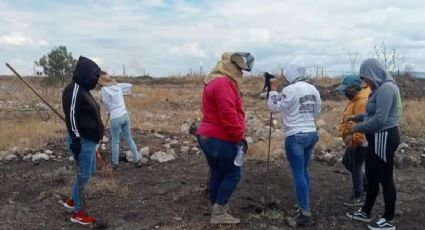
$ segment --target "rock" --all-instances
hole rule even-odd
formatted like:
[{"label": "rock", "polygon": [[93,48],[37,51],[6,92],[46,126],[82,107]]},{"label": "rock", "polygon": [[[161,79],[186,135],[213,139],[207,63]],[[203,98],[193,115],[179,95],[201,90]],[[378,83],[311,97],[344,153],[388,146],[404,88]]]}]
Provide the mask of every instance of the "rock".
[{"label": "rock", "polygon": [[408,169],[414,166],[417,166],[419,162],[418,161],[418,160],[411,156],[407,155],[396,155],[394,158],[394,166],[398,169]]},{"label": "rock", "polygon": [[272,127],[277,127],[278,125],[278,121],[275,119],[273,119],[272,122]]},{"label": "rock", "polygon": [[196,153],[200,151],[199,148],[194,146],[195,147],[192,147],[190,151],[193,153]]},{"label": "rock", "polygon": [[162,163],[176,159],[175,158],[174,156],[161,151],[157,151],[159,152],[155,152],[150,158],[152,160],[154,160],[160,163]]},{"label": "rock", "polygon": [[404,149],[409,147],[409,145],[408,144],[403,142],[403,144],[402,142],[399,146],[399,149]]},{"label": "rock", "polygon": [[101,141],[103,143],[105,143],[109,141],[109,140],[110,139],[105,136],[104,135]]},{"label": "rock", "polygon": [[172,155],[175,157],[176,157],[175,150],[173,149],[168,149],[167,152],[167,154]]},{"label": "rock", "polygon": [[172,139],[174,140],[171,140],[170,144],[175,145],[179,144],[179,141],[176,139]]},{"label": "rock", "polygon": [[149,147],[144,147],[139,150],[139,154],[142,156],[149,156],[150,155],[150,151]]},{"label": "rock", "polygon": [[74,162],[74,160],[73,156],[71,156],[67,159],[72,162],[73,160]]},{"label": "rock", "polygon": [[143,164],[147,164],[149,160],[149,159],[143,156],[139,159],[141,159],[141,161]]},{"label": "rock", "polygon": [[134,160],[133,155],[131,151],[126,151],[124,152],[125,156],[127,162],[133,162]]},{"label": "rock", "polygon": [[17,160],[17,156],[13,154],[9,154],[7,155],[3,158],[7,161],[13,161]]},{"label": "rock", "polygon": [[28,160],[32,159],[32,155],[30,154],[28,154],[21,159],[26,161],[27,160]]},{"label": "rock", "polygon": [[162,146],[167,149],[169,149],[171,147],[169,143],[165,143],[167,144],[163,144]]},{"label": "rock", "polygon": [[253,138],[249,136],[244,139],[246,140],[248,144],[253,144],[254,142]]},{"label": "rock", "polygon": [[421,155],[421,158],[424,158],[425,160],[425,153]]},{"label": "rock", "polygon": [[44,153],[48,155],[54,154],[53,153],[53,151],[51,150],[45,150]]},{"label": "rock", "polygon": [[42,160],[46,160],[46,161],[50,159],[49,155],[48,155],[44,153],[37,153],[33,155],[32,156],[32,161],[34,162]]},{"label": "rock", "polygon": [[326,122],[322,119],[320,119],[316,121],[316,126],[319,128],[323,128],[326,124]]},{"label": "rock", "polygon": [[190,147],[188,146],[183,146],[180,148],[180,152],[183,154],[188,154],[190,150]]},{"label": "rock", "polygon": [[154,136],[158,138],[162,138],[161,139],[165,138],[165,136],[157,133],[154,133]]},{"label": "rock", "polygon": [[260,95],[260,99],[266,99],[267,97],[267,92],[263,92],[261,93],[260,93],[259,97]]},{"label": "rock", "polygon": [[185,145],[189,145],[191,143],[188,141],[183,141],[184,146]]},{"label": "rock", "polygon": [[184,134],[189,133],[190,125],[186,123],[183,123],[181,126],[181,133],[186,133]]},{"label": "rock", "polygon": [[102,151],[103,150],[106,150],[106,146],[103,142],[100,147]]}]

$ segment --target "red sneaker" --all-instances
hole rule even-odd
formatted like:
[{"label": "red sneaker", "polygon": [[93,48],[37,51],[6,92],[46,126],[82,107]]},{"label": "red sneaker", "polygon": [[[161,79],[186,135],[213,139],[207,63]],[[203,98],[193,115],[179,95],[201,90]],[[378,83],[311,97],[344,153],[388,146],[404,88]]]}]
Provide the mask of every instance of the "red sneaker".
[{"label": "red sneaker", "polygon": [[82,224],[83,225],[87,225],[95,223],[95,218],[91,216],[89,216],[85,213],[82,211],[78,211],[80,212],[74,212],[70,218],[71,222],[76,223]]},{"label": "red sneaker", "polygon": [[68,209],[72,209],[73,211],[74,207],[74,201],[71,199],[67,198],[63,203],[63,206]]}]

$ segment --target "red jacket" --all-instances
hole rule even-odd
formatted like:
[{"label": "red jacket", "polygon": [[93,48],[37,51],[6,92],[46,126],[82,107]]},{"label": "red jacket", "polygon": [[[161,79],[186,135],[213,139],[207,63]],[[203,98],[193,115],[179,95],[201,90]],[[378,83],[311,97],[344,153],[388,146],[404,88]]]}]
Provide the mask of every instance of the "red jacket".
[{"label": "red jacket", "polygon": [[202,136],[211,137],[228,141],[236,142],[240,141],[244,138],[245,124],[245,116],[242,107],[242,99],[237,88],[232,80],[223,76],[224,77],[219,77],[211,81],[206,85],[204,87],[202,102],[202,107],[203,117],[196,133]]}]

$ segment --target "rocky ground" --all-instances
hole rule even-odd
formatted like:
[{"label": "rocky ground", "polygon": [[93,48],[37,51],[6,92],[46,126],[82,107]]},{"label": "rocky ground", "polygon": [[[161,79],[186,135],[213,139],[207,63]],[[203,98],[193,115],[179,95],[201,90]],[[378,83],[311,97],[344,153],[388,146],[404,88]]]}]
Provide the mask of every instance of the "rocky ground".
[{"label": "rocky ground", "polygon": [[[234,215],[241,218],[241,224],[233,226],[209,226],[209,206],[206,191],[208,168],[205,159],[194,138],[189,133],[191,122],[178,123],[175,133],[162,130],[134,129],[133,133],[144,162],[142,169],[135,169],[129,162],[131,157],[125,144],[122,145],[121,165],[111,179],[99,170],[90,183],[87,198],[90,213],[107,221],[110,229],[289,229],[284,220],[295,207],[295,193],[288,164],[283,153],[281,141],[283,137],[281,118],[277,114],[272,121],[272,160],[268,177],[266,171],[267,142],[269,133],[269,112],[264,109],[264,101],[252,90],[244,93],[244,102],[247,109],[247,137],[250,147],[248,158],[243,167],[244,174],[240,184],[231,201],[231,208]],[[0,151],[0,229],[87,229],[70,223],[69,214],[59,203],[64,197],[69,195],[74,173],[72,160],[66,153],[64,146],[64,134],[59,132],[55,140],[38,149],[24,149],[20,148]],[[316,226],[309,229],[366,229],[366,225],[353,222],[345,217],[345,212],[354,210],[341,205],[350,195],[351,177],[341,165],[342,142],[335,137],[334,123],[338,122],[327,118],[328,125],[324,120],[318,120],[319,132],[323,143],[317,146],[310,167],[312,182],[312,195],[311,200]],[[396,217],[396,222],[399,229],[425,229],[425,212],[423,208],[425,197],[425,147],[424,132],[414,138],[402,134],[402,143],[397,151],[395,163],[395,177],[398,194]],[[398,81],[404,98],[411,100],[423,100],[425,80],[405,78]],[[153,80],[147,79],[134,82],[143,86],[164,88],[166,85],[172,91],[189,84],[195,88],[193,81],[185,82],[178,79]],[[174,111],[198,111],[200,105],[179,103],[167,98],[164,102],[165,107]],[[333,90],[335,85],[318,86],[324,100],[338,100],[343,98]],[[100,148],[107,163],[110,159],[110,138],[108,130]],[[383,207],[382,195],[380,195],[374,210],[374,217],[382,213]],[[17,108],[12,99],[0,102],[0,109]],[[341,113],[333,111],[332,104],[324,104],[324,114]],[[23,109],[42,108],[37,100],[33,104],[19,106]],[[256,82],[248,82],[254,88],[263,84]],[[13,119],[15,115],[7,115],[2,118]],[[157,117],[156,111],[147,111]],[[164,122],[160,116],[156,122]],[[266,195],[266,181],[269,181]]]},{"label": "rocky ground", "polygon": [[[288,229],[284,221],[294,207],[295,197],[288,164],[282,154],[272,161],[269,174],[268,194],[265,193],[266,169],[266,161],[248,160],[243,167],[244,174],[238,189],[231,200],[232,212],[242,220],[241,224],[230,227],[209,225],[209,207],[206,192],[206,183],[208,171],[205,159],[198,149],[194,138],[188,134],[145,132],[134,130],[136,142],[142,145],[145,162],[141,169],[134,169],[132,164],[126,162],[126,156],[122,154],[120,168],[113,172],[113,179],[108,179],[100,170],[90,183],[87,200],[90,213],[108,220],[109,229]],[[0,193],[0,229],[85,229],[69,222],[69,213],[58,203],[63,197],[69,195],[73,174],[72,163],[64,153],[63,140],[47,144],[45,150],[36,153],[19,156],[11,162],[0,162],[0,175],[2,186]],[[317,152],[310,166],[312,181],[312,206],[317,225],[311,229],[364,229],[366,225],[353,222],[345,217],[345,212],[354,210],[342,205],[350,193],[350,176],[338,160],[328,159]],[[396,221],[400,229],[423,229],[425,225],[425,213],[423,206],[425,183],[425,168],[415,164],[405,165],[395,171],[398,194]],[[383,211],[381,194],[374,210],[374,218]],[[107,141],[102,152],[110,153],[109,143]],[[415,149],[411,145],[402,149]],[[169,156],[164,158],[155,155]]]}]

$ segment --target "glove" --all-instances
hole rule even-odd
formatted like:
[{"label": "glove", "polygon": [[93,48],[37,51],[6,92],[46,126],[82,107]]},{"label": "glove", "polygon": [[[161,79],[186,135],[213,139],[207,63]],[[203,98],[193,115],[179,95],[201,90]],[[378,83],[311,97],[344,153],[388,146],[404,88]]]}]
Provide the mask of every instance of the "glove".
[{"label": "glove", "polygon": [[76,138],[72,138],[72,141],[70,147],[71,151],[76,155],[78,155],[80,153],[81,149],[81,139],[78,137],[74,137]]},{"label": "glove", "polygon": [[245,138],[243,140],[239,142],[239,146],[240,144],[243,148],[244,154],[246,154],[248,150],[248,144]]}]

